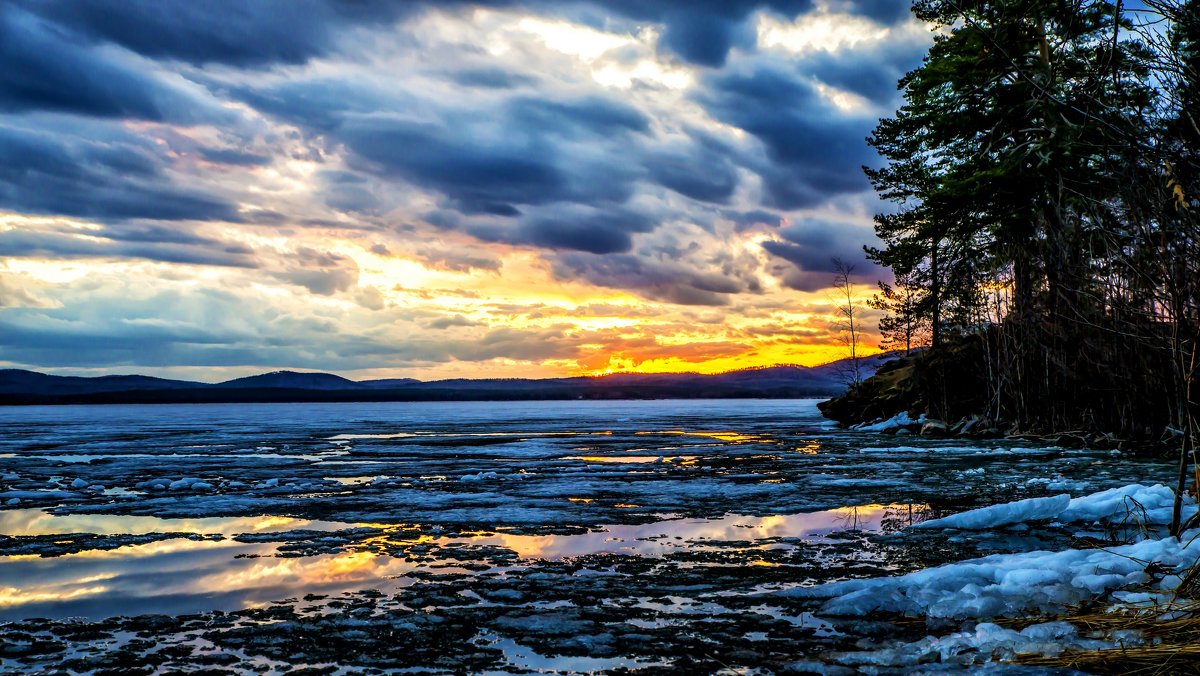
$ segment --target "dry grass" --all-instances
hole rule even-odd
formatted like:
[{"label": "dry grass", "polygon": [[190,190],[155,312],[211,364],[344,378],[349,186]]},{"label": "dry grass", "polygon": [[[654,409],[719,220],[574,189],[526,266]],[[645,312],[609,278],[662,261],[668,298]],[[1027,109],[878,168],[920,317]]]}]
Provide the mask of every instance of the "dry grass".
[{"label": "dry grass", "polygon": [[[1094,674],[1200,674],[1200,601],[1172,601],[1159,606],[1111,611],[1079,611],[1060,618],[1077,626],[1082,636],[1096,632],[1110,637],[1117,631],[1134,630],[1140,632],[1147,644],[1139,647],[1121,647],[1090,651],[1066,652],[1058,656],[1018,655],[1015,661],[1027,665],[1073,669]],[[1193,585],[1200,577],[1200,566],[1190,570],[1184,582],[1191,578]]]},{"label": "dry grass", "polygon": [[[1027,665],[1070,669],[1097,674],[1135,674],[1139,675],[1200,674],[1200,599],[1200,576],[1200,562],[1185,572],[1169,600],[1153,606],[1113,609],[1081,607],[1058,619],[1069,622],[1077,627],[1081,635],[1100,635],[1110,637],[1121,631],[1137,631],[1145,643],[1136,647],[1120,647],[1089,651],[1069,651],[1057,656],[1033,655],[1018,655],[1015,661]],[[1166,571],[1152,570],[1153,564],[1146,570],[1156,577]],[[1137,509],[1142,505],[1135,505],[1130,511],[1136,523]]]}]

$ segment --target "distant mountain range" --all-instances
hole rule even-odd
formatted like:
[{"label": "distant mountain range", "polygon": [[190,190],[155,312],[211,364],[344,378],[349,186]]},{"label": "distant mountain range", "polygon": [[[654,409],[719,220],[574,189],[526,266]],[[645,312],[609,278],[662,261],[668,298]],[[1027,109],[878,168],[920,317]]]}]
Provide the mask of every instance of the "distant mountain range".
[{"label": "distant mountain range", "polygon": [[[747,369],[712,375],[622,373],[602,376],[540,379],[455,379],[425,382],[413,379],[392,379],[353,381],[330,373],[278,371],[213,384],[133,375],[115,375],[96,377],[57,376],[17,369],[0,370],[0,405],[111,403],[193,403],[379,401],[549,400],[572,399],[773,398],[829,397],[845,391],[848,359],[816,367],[786,366]],[[885,354],[859,360],[864,379],[893,355]]]}]

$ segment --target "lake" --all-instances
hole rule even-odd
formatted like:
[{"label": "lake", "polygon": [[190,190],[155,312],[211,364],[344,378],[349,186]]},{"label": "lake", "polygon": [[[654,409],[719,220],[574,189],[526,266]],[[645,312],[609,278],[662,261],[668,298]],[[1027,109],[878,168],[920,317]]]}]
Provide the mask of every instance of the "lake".
[{"label": "lake", "polygon": [[883,632],[921,635],[921,628],[818,617],[805,602],[772,592],[827,581],[894,574],[985,554],[1062,546],[1075,534],[1051,527],[954,536],[903,530],[911,524],[989,503],[1169,480],[1171,467],[1104,451],[1045,448],[1003,440],[970,441],[883,435],[837,429],[807,399],[33,407],[0,409],[0,646],[0,667],[6,670],[227,668],[279,672],[298,664],[338,671],[375,668],[510,673],[544,671],[786,669]]}]

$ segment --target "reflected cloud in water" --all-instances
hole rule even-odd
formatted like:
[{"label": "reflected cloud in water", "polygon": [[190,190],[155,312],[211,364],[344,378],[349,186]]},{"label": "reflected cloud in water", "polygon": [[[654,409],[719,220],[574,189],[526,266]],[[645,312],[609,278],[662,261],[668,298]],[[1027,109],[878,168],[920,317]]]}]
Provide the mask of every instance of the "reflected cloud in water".
[{"label": "reflected cloud in water", "polygon": [[86,552],[53,558],[9,557],[0,558],[0,621],[40,616],[45,617],[89,616],[93,618],[163,612],[173,614],[252,607],[307,594],[329,594],[373,588],[383,591],[403,586],[405,581],[392,579],[416,569],[416,563],[368,552],[347,552],[298,558],[276,558],[276,544],[244,544],[231,541],[195,541],[179,539],[100,552]]},{"label": "reflected cloud in water", "polygon": [[[40,616],[107,616],[161,612],[178,613],[244,608],[311,593],[326,594],[370,588],[393,589],[405,583],[396,579],[424,564],[365,550],[299,557],[278,557],[279,544],[176,538],[148,543],[46,558],[26,555],[0,557],[0,621]],[[468,545],[502,547],[524,559],[554,560],[600,554],[662,556],[679,551],[728,546],[767,549],[824,541],[834,533],[850,530],[878,532],[888,529],[889,519],[901,527],[926,511],[925,505],[868,505],[802,514],[763,516],[729,515],[713,519],[669,519],[647,524],[607,526],[604,530],[572,535],[531,535],[491,533],[451,538],[406,535],[406,526],[371,524],[382,533],[363,542],[367,546],[374,540],[454,546]],[[9,535],[50,535],[70,533],[126,534],[181,532],[230,536],[241,533],[279,533],[295,530],[332,531],[366,525],[303,520],[274,516],[235,518],[163,519],[154,517],[103,515],[54,515],[38,510],[13,510],[0,513],[0,532]]]}]

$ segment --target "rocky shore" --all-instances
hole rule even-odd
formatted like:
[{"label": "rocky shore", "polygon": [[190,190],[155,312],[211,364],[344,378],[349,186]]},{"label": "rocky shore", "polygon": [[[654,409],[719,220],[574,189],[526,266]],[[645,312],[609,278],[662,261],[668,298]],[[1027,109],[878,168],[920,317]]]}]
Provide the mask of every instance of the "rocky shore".
[{"label": "rocky shore", "polygon": [[1116,449],[1143,452],[1162,450],[1175,440],[1167,438],[1155,441],[1125,439],[1102,430],[1023,430],[1013,423],[987,415],[986,385],[982,377],[981,352],[972,344],[964,342],[935,353],[924,351],[891,360],[879,367],[875,375],[836,397],[817,404],[822,414],[847,428],[893,435],[918,435],[928,437],[953,437],[975,439],[1000,438],[1029,441],[1069,448]]}]

